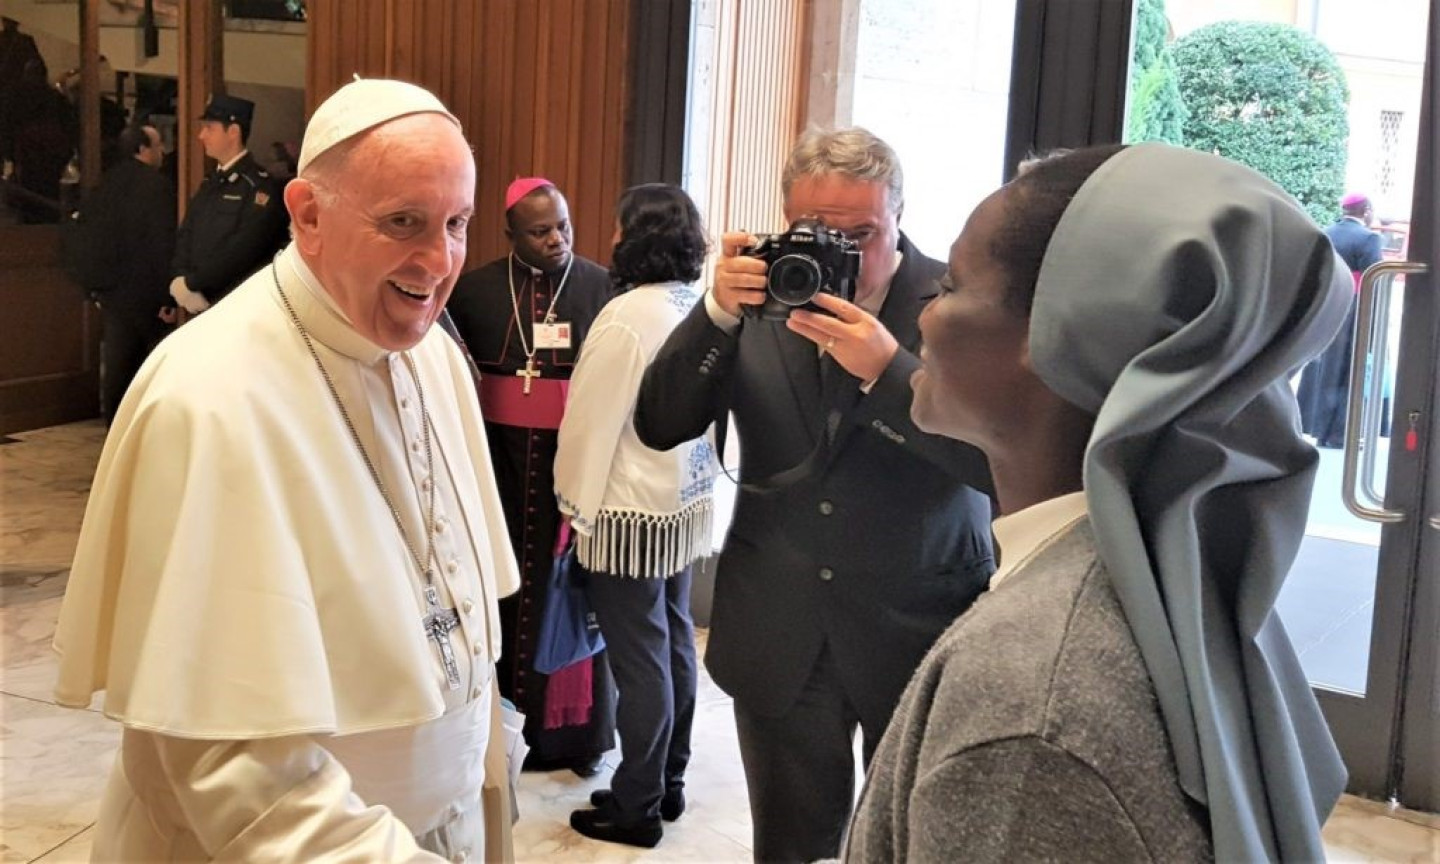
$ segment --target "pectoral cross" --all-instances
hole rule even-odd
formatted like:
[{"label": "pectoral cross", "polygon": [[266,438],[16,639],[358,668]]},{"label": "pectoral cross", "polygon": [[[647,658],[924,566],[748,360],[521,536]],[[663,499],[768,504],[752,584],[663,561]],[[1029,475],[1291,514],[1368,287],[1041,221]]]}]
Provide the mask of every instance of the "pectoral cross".
[{"label": "pectoral cross", "polygon": [[432,585],[425,589],[425,595],[430,612],[421,621],[427,638],[434,641],[437,646],[446,677],[447,689],[456,691],[461,685],[459,669],[449,636],[450,632],[459,626],[459,619],[455,609],[443,609],[439,607],[438,594]]},{"label": "pectoral cross", "polygon": [[532,384],[532,379],[541,377],[541,372],[534,367],[534,357],[528,357],[524,368],[516,371],[515,375],[524,379],[522,394],[527,395],[531,394]]}]

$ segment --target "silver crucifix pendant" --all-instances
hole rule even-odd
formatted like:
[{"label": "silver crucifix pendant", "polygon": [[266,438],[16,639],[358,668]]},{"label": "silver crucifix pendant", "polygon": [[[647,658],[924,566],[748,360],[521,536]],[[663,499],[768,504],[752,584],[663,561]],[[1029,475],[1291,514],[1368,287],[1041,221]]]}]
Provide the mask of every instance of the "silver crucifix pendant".
[{"label": "silver crucifix pendant", "polygon": [[427,638],[435,642],[438,650],[446,678],[447,689],[452,690],[460,689],[461,684],[460,673],[449,635],[451,631],[459,626],[458,614],[452,609],[439,609],[438,594],[432,585],[425,588],[425,595],[430,612],[421,620]]}]

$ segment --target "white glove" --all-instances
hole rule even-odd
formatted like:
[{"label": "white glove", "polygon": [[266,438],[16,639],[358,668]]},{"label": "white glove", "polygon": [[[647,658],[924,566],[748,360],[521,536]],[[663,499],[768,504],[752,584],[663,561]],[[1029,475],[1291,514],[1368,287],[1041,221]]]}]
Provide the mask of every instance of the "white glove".
[{"label": "white glove", "polygon": [[169,292],[178,304],[191,314],[197,314],[206,310],[211,305],[202,294],[190,290],[183,276],[177,276],[171,281]]}]

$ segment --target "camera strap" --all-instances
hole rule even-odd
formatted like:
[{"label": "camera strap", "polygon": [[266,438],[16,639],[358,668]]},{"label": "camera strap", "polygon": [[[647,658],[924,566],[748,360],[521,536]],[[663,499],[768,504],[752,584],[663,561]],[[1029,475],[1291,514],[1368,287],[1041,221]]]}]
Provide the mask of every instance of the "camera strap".
[{"label": "camera strap", "polygon": [[[838,410],[831,410],[828,415],[824,430],[809,453],[797,464],[753,483],[743,483],[731,477],[740,489],[748,493],[762,496],[776,494],[795,486],[805,480],[819,476],[828,460],[832,443],[843,415]],[[724,424],[717,425],[717,447],[723,447],[724,435]],[[730,476],[727,469],[726,476]]]}]

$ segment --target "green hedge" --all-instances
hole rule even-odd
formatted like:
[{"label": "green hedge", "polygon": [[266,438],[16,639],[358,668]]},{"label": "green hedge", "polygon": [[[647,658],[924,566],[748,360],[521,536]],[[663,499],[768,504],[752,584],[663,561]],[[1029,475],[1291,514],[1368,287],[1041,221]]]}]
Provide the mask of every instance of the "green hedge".
[{"label": "green hedge", "polygon": [[1180,39],[1171,47],[1180,91],[1190,115],[1184,125],[1184,145],[1197,149],[1214,152],[1255,168],[1296,197],[1319,223],[1326,224],[1336,218],[1345,175],[1348,131],[1348,85],[1331,51],[1310,35],[1289,25],[1253,22],[1224,22],[1203,27]]},{"label": "green hedge", "polygon": [[1173,62],[1167,43],[1169,29],[1163,0],[1138,0],[1135,21],[1135,44],[1130,77],[1131,98],[1124,139],[1128,143],[1159,141],[1182,145],[1184,124],[1188,114],[1178,86]]}]

